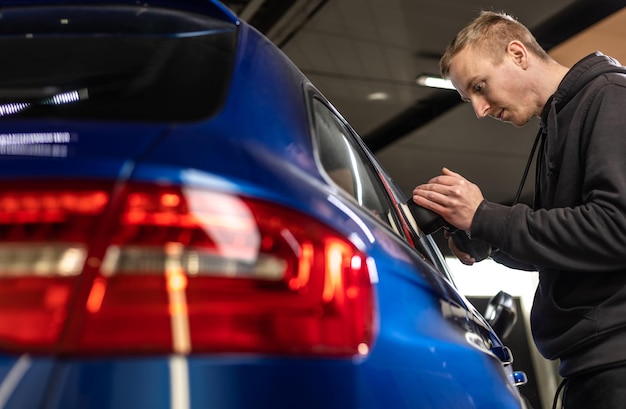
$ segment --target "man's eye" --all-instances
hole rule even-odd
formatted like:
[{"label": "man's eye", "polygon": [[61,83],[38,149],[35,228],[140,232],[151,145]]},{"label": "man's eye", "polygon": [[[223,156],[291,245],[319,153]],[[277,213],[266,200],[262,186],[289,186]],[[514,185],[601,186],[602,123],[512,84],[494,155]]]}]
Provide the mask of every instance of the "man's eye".
[{"label": "man's eye", "polygon": [[474,86],[474,91],[478,93],[481,93],[483,90],[484,86],[484,82],[480,82]]}]

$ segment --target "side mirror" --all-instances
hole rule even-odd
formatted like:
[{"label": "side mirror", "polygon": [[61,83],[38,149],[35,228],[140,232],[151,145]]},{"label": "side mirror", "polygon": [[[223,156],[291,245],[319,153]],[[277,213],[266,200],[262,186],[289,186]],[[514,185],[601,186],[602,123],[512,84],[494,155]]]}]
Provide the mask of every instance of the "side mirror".
[{"label": "side mirror", "polygon": [[430,210],[417,205],[410,197],[406,204],[411,214],[423,232],[428,235],[432,234],[445,227],[451,227],[440,215]]},{"label": "side mirror", "polygon": [[471,255],[476,261],[480,261],[488,257],[491,252],[491,246],[486,242],[479,240],[472,240],[465,231],[459,229],[449,224],[438,214],[428,209],[419,206],[410,198],[406,203],[407,207],[417,224],[425,234],[430,235],[443,228],[449,231],[452,236],[453,241],[460,250]]},{"label": "side mirror", "polygon": [[513,298],[510,294],[501,291],[489,300],[484,316],[492,328],[501,339],[505,339],[509,335],[517,320],[517,307]]}]

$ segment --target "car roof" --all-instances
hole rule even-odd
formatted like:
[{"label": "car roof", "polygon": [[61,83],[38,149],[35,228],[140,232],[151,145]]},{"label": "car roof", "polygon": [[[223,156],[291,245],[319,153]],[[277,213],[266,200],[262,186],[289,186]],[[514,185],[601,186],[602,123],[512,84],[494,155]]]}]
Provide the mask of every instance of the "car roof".
[{"label": "car roof", "polygon": [[65,0],[0,0],[0,6],[5,7],[47,6],[62,5],[62,6],[83,5],[96,5],[100,6],[107,5],[131,5],[135,6],[140,5],[183,10],[197,12],[227,21],[235,24],[239,22],[238,17],[229,9],[219,1],[215,0],[143,0],[140,2],[133,0],[107,0],[105,4],[100,0],[73,0],[69,1]]}]

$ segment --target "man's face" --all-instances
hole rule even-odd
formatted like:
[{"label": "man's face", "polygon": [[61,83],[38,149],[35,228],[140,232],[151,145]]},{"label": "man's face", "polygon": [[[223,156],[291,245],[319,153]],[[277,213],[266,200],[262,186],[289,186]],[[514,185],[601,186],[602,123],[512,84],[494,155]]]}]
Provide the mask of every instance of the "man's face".
[{"label": "man's face", "polygon": [[450,67],[450,79],[463,100],[471,103],[478,118],[489,116],[504,122],[508,122],[519,127],[527,123],[535,114],[535,105],[533,101],[533,94],[529,90],[525,80],[526,71],[515,57],[507,52],[501,62],[496,65],[492,60],[467,47],[453,57]]}]

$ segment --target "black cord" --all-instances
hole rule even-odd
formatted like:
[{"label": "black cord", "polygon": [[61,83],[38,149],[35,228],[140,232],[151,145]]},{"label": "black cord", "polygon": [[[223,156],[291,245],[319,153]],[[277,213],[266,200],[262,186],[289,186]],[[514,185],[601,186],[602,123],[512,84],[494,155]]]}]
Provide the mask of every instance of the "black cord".
[{"label": "black cord", "polygon": [[556,390],[553,402],[552,409],[556,409],[559,396],[562,390],[566,384],[567,378],[563,379]]},{"label": "black cord", "polygon": [[513,205],[517,203],[521,195],[529,170],[531,164],[533,160],[538,143],[542,134],[542,130],[540,128],[535,139],[534,143],[523,174],[518,190],[514,199]]}]

